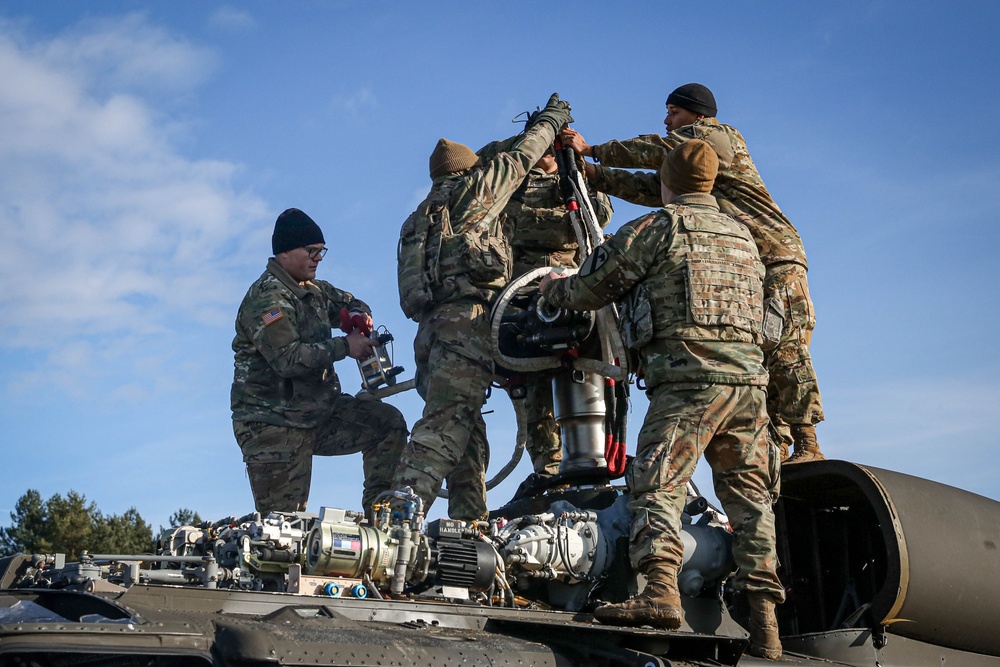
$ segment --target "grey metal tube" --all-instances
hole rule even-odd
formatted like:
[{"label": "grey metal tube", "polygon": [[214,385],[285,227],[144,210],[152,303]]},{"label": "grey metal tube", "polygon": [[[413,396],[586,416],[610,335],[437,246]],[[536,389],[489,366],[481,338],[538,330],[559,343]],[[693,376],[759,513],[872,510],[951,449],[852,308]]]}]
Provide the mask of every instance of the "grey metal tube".
[{"label": "grey metal tube", "polygon": [[943,484],[896,472],[839,461],[828,461],[783,467],[782,496],[805,498],[817,503],[827,500],[832,504],[868,503],[874,513],[886,563],[882,584],[870,601],[872,615],[891,634],[968,651],[1000,656],[1000,634],[997,630],[997,616],[1000,603],[1000,502]]},{"label": "grey metal tube", "polygon": [[554,404],[554,416],[560,428],[563,450],[563,458],[559,469],[561,473],[571,470],[601,468],[607,465],[604,457],[605,447],[605,431],[604,424],[606,411],[604,377],[593,373],[563,372],[556,375],[552,381]]}]

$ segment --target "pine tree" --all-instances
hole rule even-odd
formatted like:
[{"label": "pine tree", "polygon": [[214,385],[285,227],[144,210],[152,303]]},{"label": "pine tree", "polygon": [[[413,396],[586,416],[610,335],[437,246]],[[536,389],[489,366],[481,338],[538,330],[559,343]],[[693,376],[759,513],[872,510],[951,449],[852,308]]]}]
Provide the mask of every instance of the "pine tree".
[{"label": "pine tree", "polygon": [[0,528],[0,556],[6,556],[18,553],[43,553],[51,551],[51,544],[46,537],[47,529],[45,521],[47,515],[45,506],[38,491],[30,488],[17,502],[14,511],[10,513],[11,523],[10,528]]},{"label": "pine tree", "polygon": [[84,550],[93,553],[137,554],[150,552],[154,544],[150,527],[133,507],[122,515],[104,516],[92,501],[88,504],[84,496],[72,490],[64,497],[57,493],[43,503],[38,491],[30,489],[16,502],[15,510],[10,514],[12,526],[0,529],[0,557],[19,553],[64,553],[69,560],[77,560]]},{"label": "pine tree", "polygon": [[64,498],[58,494],[53,495],[46,503],[46,537],[50,540],[52,552],[66,554],[69,560],[77,560],[83,550],[91,551],[92,536],[99,513],[95,503],[86,504],[86,497],[71,489]]},{"label": "pine tree", "polygon": [[151,553],[154,545],[151,528],[142,518],[133,506],[121,516],[99,517],[94,528],[94,538],[90,549],[90,553],[119,554],[132,554]]},{"label": "pine tree", "polygon": [[198,513],[188,508],[180,508],[169,517],[170,527],[174,528],[186,525],[196,526],[203,521]]}]

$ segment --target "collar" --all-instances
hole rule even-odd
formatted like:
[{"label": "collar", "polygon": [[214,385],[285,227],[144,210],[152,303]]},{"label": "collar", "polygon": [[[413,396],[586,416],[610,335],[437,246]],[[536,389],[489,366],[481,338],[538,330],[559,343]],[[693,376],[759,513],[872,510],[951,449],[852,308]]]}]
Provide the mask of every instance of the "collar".
[{"label": "collar", "polygon": [[294,280],[281,266],[274,257],[268,259],[267,271],[271,273],[297,297],[302,298],[311,292],[310,287],[314,289],[314,285],[310,280],[304,283],[300,283]]},{"label": "collar", "polygon": [[715,210],[719,210],[719,204],[715,197],[709,193],[687,193],[676,196],[669,204],[676,205],[701,206],[711,208]]},{"label": "collar", "polygon": [[558,177],[558,171],[551,173],[545,172],[542,168],[535,165],[528,171],[528,176],[532,178],[538,178],[547,176],[554,177]]}]

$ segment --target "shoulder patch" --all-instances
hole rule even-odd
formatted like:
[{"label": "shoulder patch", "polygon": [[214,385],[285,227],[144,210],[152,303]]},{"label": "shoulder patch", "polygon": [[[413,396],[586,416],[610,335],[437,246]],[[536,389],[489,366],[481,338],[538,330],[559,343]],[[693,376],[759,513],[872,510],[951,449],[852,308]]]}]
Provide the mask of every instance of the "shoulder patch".
[{"label": "shoulder patch", "polygon": [[285,316],[278,306],[262,315],[262,321],[265,327],[270,325],[282,319]]},{"label": "shoulder patch", "polygon": [[580,270],[580,276],[586,276],[595,272],[608,261],[610,257],[610,253],[606,247],[602,245],[597,247],[584,262]]},{"label": "shoulder patch", "polygon": [[698,130],[695,125],[689,125],[683,126],[675,131],[678,136],[688,139],[698,138]]}]

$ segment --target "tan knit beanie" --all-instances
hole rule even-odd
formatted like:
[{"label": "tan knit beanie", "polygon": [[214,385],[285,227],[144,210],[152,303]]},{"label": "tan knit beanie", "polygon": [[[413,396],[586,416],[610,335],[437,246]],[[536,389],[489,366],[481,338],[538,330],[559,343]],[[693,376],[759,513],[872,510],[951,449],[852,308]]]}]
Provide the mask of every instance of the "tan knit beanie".
[{"label": "tan knit beanie", "polygon": [[435,179],[446,174],[465,170],[475,165],[479,159],[475,152],[465,145],[441,138],[435,147],[430,157],[429,164],[431,178]]},{"label": "tan knit beanie", "polygon": [[690,193],[711,193],[718,171],[719,161],[715,150],[705,141],[692,139],[669,151],[664,159],[660,172],[661,182],[675,195]]}]

